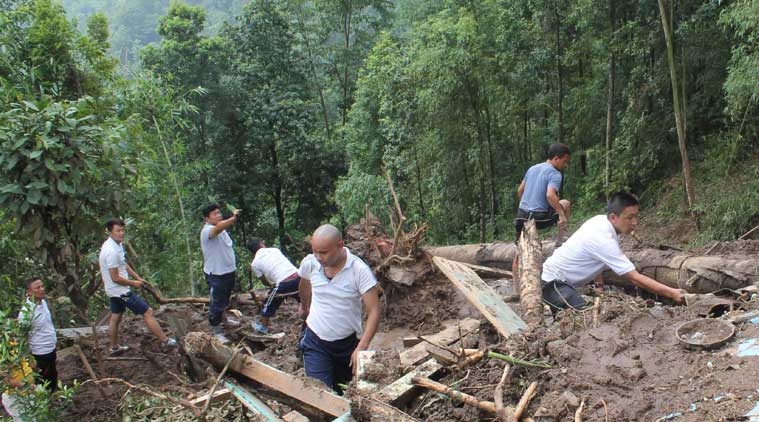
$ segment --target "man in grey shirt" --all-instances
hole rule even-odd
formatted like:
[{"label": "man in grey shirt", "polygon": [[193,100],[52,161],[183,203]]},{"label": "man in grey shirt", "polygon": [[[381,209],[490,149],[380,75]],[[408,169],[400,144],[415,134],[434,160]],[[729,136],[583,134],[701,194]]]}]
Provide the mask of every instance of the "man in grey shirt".
[{"label": "man in grey shirt", "polygon": [[[565,144],[554,144],[549,147],[547,161],[534,165],[528,169],[518,189],[518,196],[520,200],[517,216],[515,220],[516,236],[515,242],[519,242],[524,225],[529,218],[535,220],[537,229],[545,229],[557,224],[558,228],[558,241],[556,247],[560,244],[568,224],[571,203],[567,200],[558,198],[563,181],[562,173],[568,165],[570,160],[570,150]],[[515,289],[519,290],[518,270],[518,255],[516,254],[512,264],[512,269]]]},{"label": "man in grey shirt", "polygon": [[[236,261],[233,249],[233,242],[226,230],[236,222],[240,210],[235,210],[230,218],[224,220],[218,204],[210,204],[203,209],[204,225],[200,234],[200,239],[204,262],[204,272],[210,291],[209,322],[212,331],[216,338],[225,343],[230,341],[224,336],[221,324],[224,319],[224,311],[229,304],[230,297],[235,284]],[[239,326],[239,322],[228,319],[228,323]]]}]

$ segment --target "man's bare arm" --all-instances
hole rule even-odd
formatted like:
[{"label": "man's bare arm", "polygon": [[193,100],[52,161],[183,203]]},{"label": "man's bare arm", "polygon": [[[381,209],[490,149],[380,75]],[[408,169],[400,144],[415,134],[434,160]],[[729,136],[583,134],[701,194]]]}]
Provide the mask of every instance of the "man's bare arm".
[{"label": "man's bare arm", "polygon": [[526,186],[524,181],[523,179],[519,186],[517,192],[519,200],[521,200],[522,197]]},{"label": "man's bare arm", "polygon": [[301,278],[299,285],[299,295],[301,302],[301,306],[306,316],[310,311],[312,293],[310,280],[305,278]]},{"label": "man's bare arm", "polygon": [[563,222],[567,221],[565,210],[563,208],[560,203],[560,199],[558,193],[555,188],[549,186],[546,193],[546,197],[549,203],[559,216],[559,221]]},{"label": "man's bare arm", "polygon": [[240,210],[236,209],[231,217],[225,220],[223,220],[218,223],[212,228],[208,238],[212,238],[218,236],[222,232],[230,227],[235,223],[240,212]]},{"label": "man's bare arm", "polygon": [[624,278],[630,281],[635,285],[643,289],[658,295],[666,297],[671,299],[677,303],[683,303],[683,290],[671,288],[634,270],[623,275]]},{"label": "man's bare arm", "polygon": [[138,288],[142,286],[142,282],[138,280],[131,280],[124,278],[119,275],[118,268],[109,268],[108,270],[110,275],[113,282],[117,284],[136,287]]},{"label": "man's bare arm", "polygon": [[367,318],[365,330],[356,348],[351,356],[351,366],[355,375],[357,367],[357,359],[359,351],[367,350],[379,326],[380,312],[378,288],[375,286],[362,295],[362,299],[367,312]]}]

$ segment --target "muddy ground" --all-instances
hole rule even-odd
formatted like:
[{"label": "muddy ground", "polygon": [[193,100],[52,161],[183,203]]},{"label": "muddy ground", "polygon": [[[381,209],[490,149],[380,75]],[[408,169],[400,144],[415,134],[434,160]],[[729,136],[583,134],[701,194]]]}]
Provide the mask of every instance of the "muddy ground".
[{"label": "muddy ground", "polygon": [[[674,328],[697,317],[695,309],[659,303],[647,297],[634,297],[612,289],[603,295],[598,327],[593,327],[592,312],[565,312],[545,317],[545,328],[504,340],[439,272],[408,287],[386,287],[382,301],[384,318],[371,348],[380,351],[377,358],[383,368],[369,376],[382,387],[403,375],[398,359],[403,337],[439,332],[445,323],[469,317],[481,319],[481,330],[474,344],[526,360],[544,360],[554,365],[550,369],[514,367],[503,401],[514,406],[530,382],[539,382],[538,392],[525,413],[538,422],[571,420],[580,401],[586,402],[582,421],[716,421],[741,420],[759,401],[759,359],[757,355],[759,325],[749,322],[738,325],[734,339],[714,350],[687,349],[675,338]],[[191,399],[207,391],[216,371],[206,368],[194,378],[187,375],[185,361],[176,350],[165,350],[145,329],[141,319],[129,317],[122,322],[122,340],[132,348],[122,356],[141,360],[104,362],[102,377],[117,377],[161,392]],[[107,387],[108,399],[103,399],[92,383],[81,386],[62,421],[114,421],[130,415],[131,420],[192,420],[188,412],[174,411],[175,406],[153,400],[118,384]],[[286,372],[303,375],[302,362],[296,348],[302,325],[294,299],[284,302],[273,322],[272,332],[285,332],[284,340],[269,344],[247,343],[256,358]],[[495,416],[429,392],[420,392],[418,398],[402,408],[412,416],[425,421],[466,421],[495,420]],[[449,370],[438,380],[482,400],[491,401],[505,363],[490,358],[464,370]],[[178,305],[160,308],[156,315],[166,331],[172,315],[189,322],[189,331],[209,331],[204,308],[198,306]],[[75,355],[63,353],[58,364],[62,380],[66,383],[90,378]],[[212,406],[211,420],[252,420],[234,400]],[[723,253],[750,254],[759,251],[758,241],[722,243]],[[288,401],[248,382],[280,415],[290,410]],[[98,365],[91,338],[79,341],[96,372]],[[511,294],[507,280],[486,280],[504,296]],[[246,323],[254,320],[256,306],[239,305]],[[746,311],[759,309],[758,299],[741,304]],[[239,341],[243,332],[230,330],[230,337]],[[99,337],[100,348],[106,350],[107,336]],[[510,304],[518,313],[520,307]]]}]

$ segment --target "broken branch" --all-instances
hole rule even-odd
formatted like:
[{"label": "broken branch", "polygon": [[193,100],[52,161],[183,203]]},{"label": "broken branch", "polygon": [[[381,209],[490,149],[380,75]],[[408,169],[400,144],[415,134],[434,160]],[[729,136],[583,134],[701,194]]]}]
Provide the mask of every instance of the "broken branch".
[{"label": "broken branch", "polygon": [[162,400],[168,401],[177,405],[180,405],[192,411],[195,416],[200,416],[200,409],[199,409],[189,401],[183,399],[179,399],[159,393],[153,391],[147,388],[134,385],[120,378],[103,378],[105,379],[95,380],[95,379],[86,381],[81,385],[92,382],[99,386],[100,383],[110,383],[115,382],[124,384],[130,389],[135,390]]},{"label": "broken branch", "polygon": [[475,397],[452,389],[445,385],[423,377],[412,377],[412,384],[420,386],[445,395],[453,399],[489,412],[492,413],[496,413],[496,408],[494,402],[480,401]]},{"label": "broken branch", "polygon": [[531,399],[535,396],[538,384],[536,382],[532,382],[520,399],[518,403],[514,412],[514,416],[513,421],[518,422],[522,415],[526,410],[528,406]]},{"label": "broken branch", "polygon": [[504,368],[502,376],[498,384],[495,389],[494,394],[494,402],[496,410],[496,413],[500,419],[504,422],[510,422],[513,417],[510,409],[507,411],[503,404],[503,390],[506,383],[509,378],[510,366],[509,364],[506,364]]}]

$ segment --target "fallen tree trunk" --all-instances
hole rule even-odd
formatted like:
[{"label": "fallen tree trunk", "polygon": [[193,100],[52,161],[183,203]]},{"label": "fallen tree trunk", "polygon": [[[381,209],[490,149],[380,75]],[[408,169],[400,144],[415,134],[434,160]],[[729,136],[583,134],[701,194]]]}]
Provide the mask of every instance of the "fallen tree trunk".
[{"label": "fallen tree trunk", "polygon": [[543,317],[542,287],[541,276],[543,260],[543,255],[541,245],[537,235],[537,230],[535,220],[530,219],[525,225],[521,235],[521,239],[519,245],[520,268],[519,281],[520,303],[524,311],[522,317],[529,326],[534,327],[541,324]]},{"label": "fallen tree trunk", "polygon": [[[647,248],[625,252],[628,257],[635,264],[638,271],[670,287],[683,289],[691,293],[709,293],[724,288],[735,290],[750,285],[759,284],[759,258],[754,255],[698,256],[675,250],[663,250]],[[428,247],[424,250],[434,256],[438,256],[457,261],[500,268],[510,268],[517,249],[513,243],[494,243],[490,244],[472,244],[437,247]],[[631,285],[608,272],[603,276],[612,284]],[[542,248],[546,258],[552,254],[554,242],[543,241]]]}]

